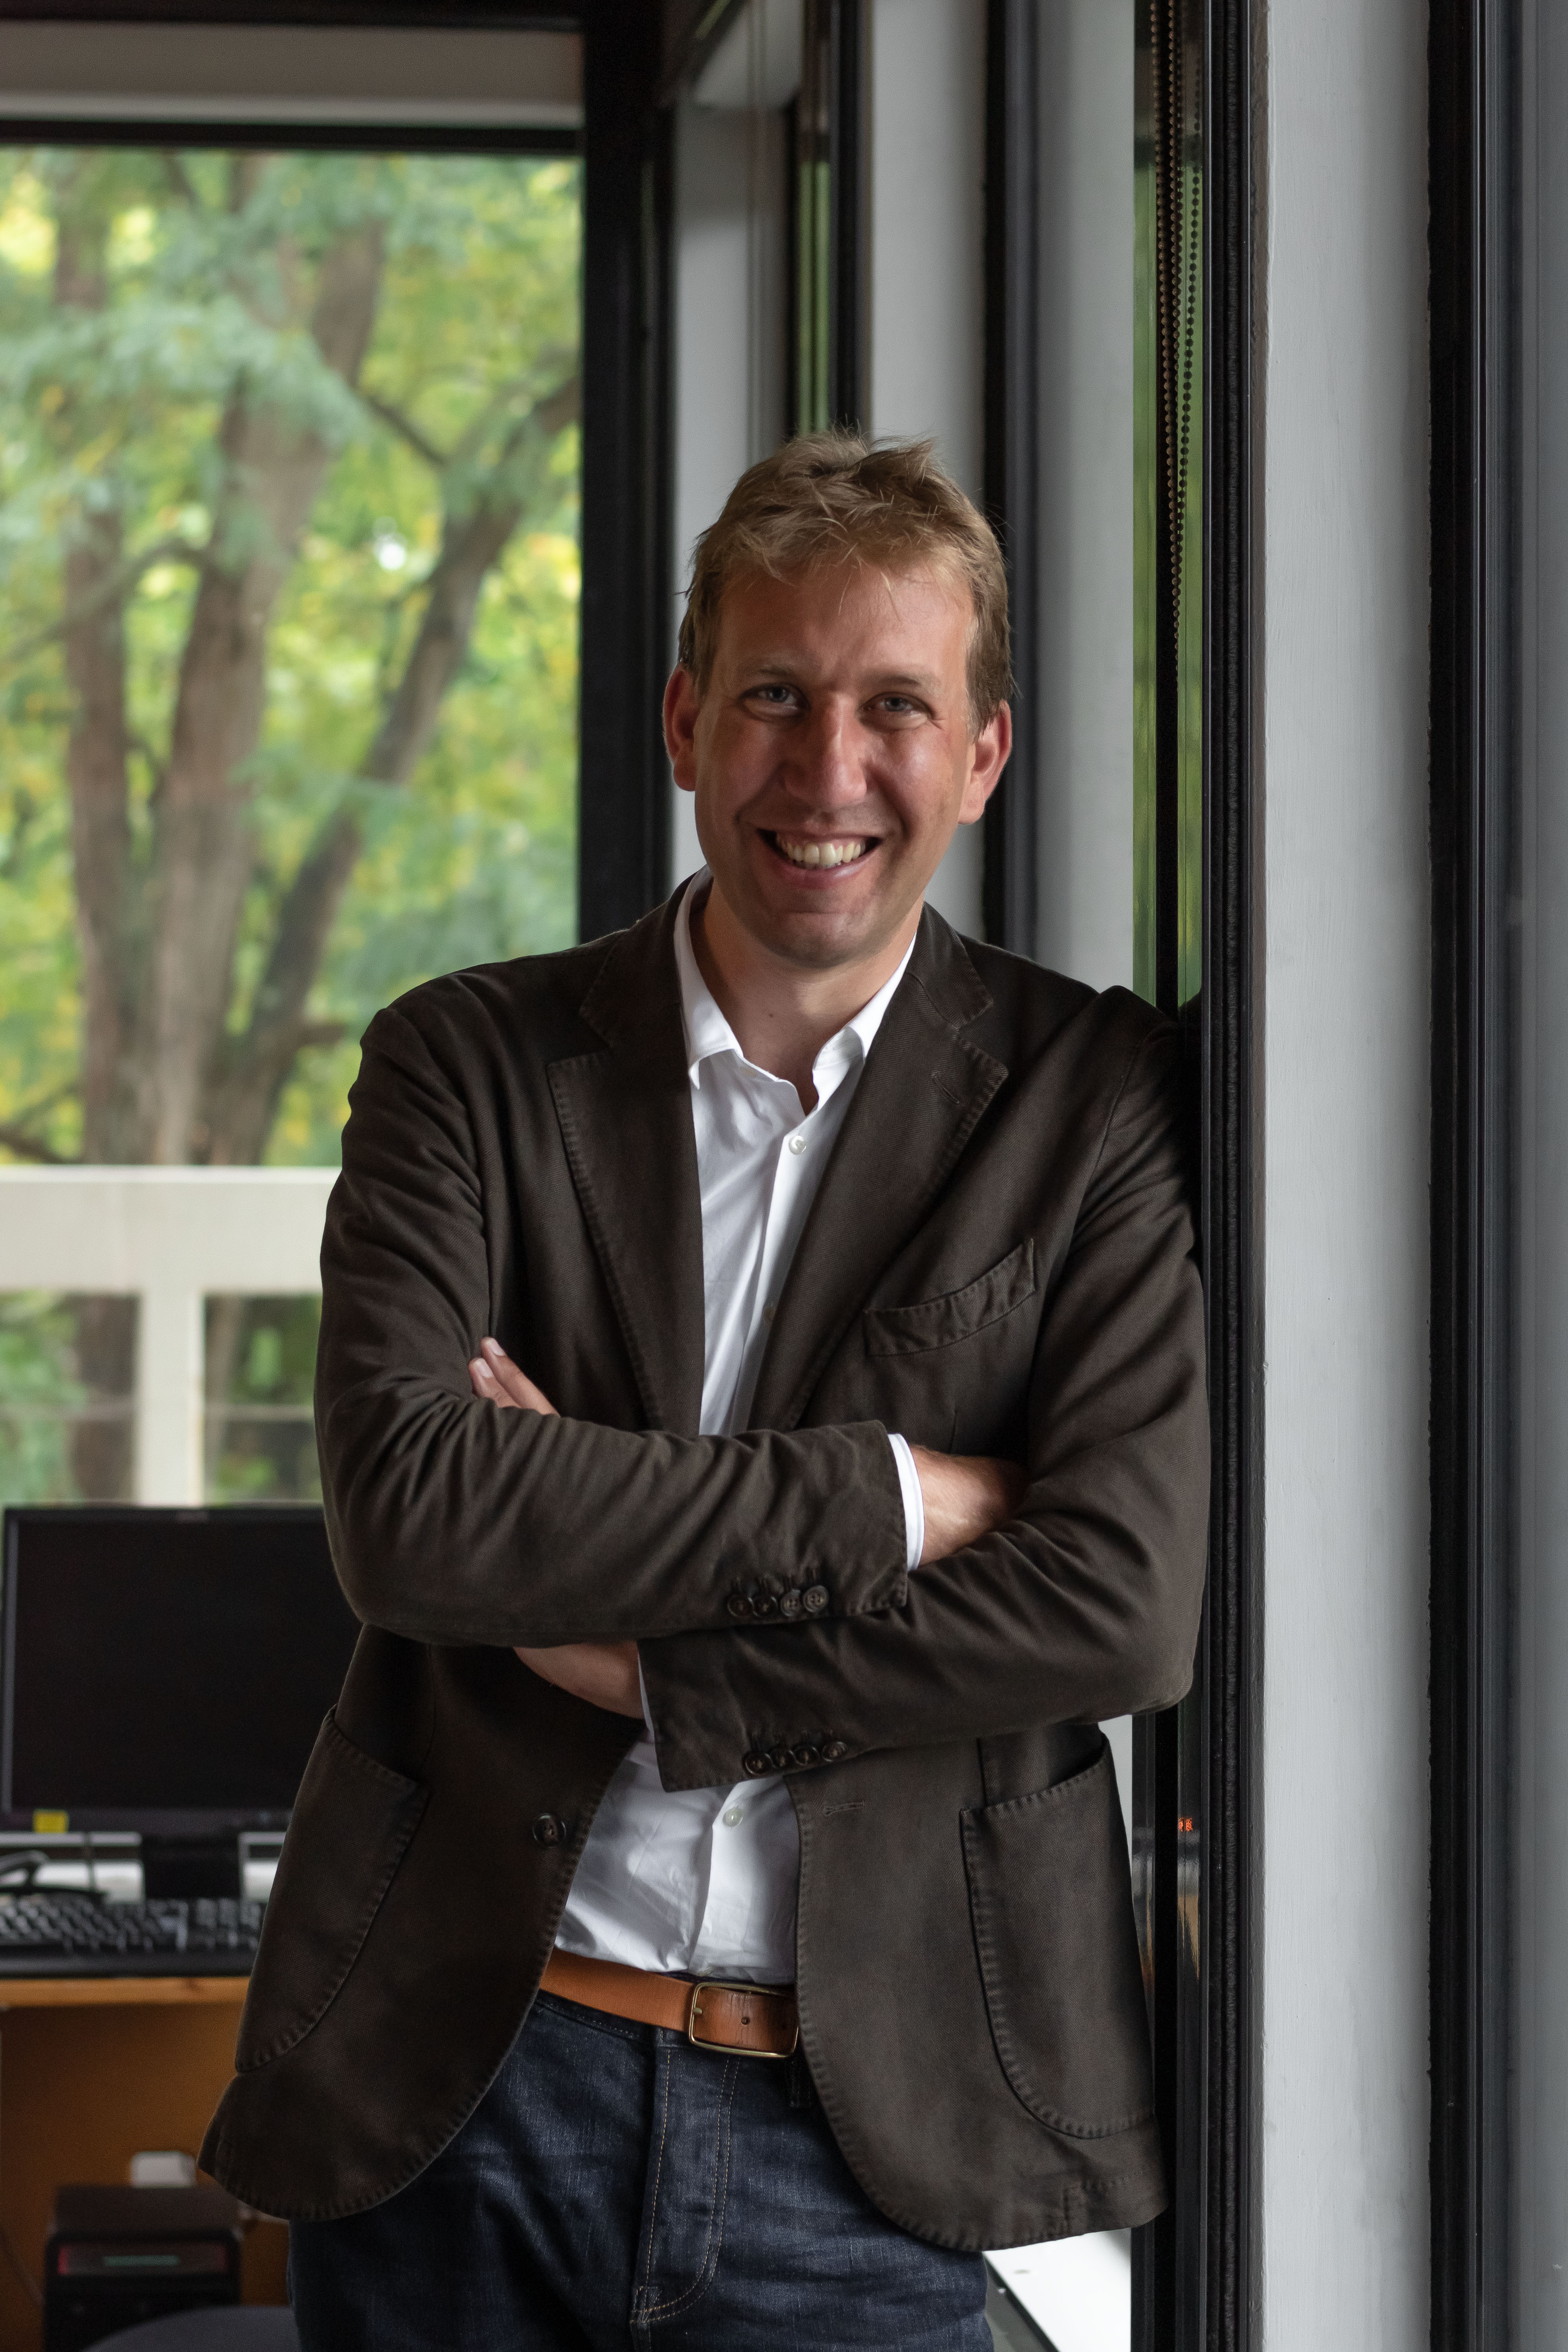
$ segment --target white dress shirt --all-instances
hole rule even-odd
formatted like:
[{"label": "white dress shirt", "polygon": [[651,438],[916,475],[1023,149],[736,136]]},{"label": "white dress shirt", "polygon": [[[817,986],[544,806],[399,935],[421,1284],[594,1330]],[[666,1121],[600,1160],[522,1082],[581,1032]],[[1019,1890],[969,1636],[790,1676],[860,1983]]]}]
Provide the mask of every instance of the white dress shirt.
[{"label": "white dress shirt", "polygon": [[[705,869],[688,886],[674,932],[689,1066],[703,1235],[704,1367],[700,1433],[723,1435],[745,1429],[772,1317],[818,1184],[883,1015],[910,960],[817,1055],[812,1072],[817,1104],[804,1117],[795,1086],[751,1064],[701,977],[689,935],[694,897],[710,879]],[[749,1779],[731,1788],[667,1792],[660,1780],[653,1740],[645,1731],[618,1769],[599,1808],[574,1878],[556,1940],[564,1950],[651,1970],[778,1983],[793,1981],[799,1839],[793,1802],[780,1776]],[[905,1507],[909,1569],[917,1567],[924,1541],[923,1502],[908,1443],[891,1435]]]}]

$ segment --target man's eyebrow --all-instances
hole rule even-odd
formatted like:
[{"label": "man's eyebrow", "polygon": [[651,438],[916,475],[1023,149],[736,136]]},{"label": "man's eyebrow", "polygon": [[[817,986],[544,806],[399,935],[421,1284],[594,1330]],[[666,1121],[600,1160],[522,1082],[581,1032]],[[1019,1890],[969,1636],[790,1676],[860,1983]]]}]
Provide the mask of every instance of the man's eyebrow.
[{"label": "man's eyebrow", "polygon": [[[937,691],[942,682],[940,674],[921,671],[889,670],[876,674],[868,691],[874,693],[907,688],[928,693]],[[782,657],[761,657],[744,667],[742,677],[748,680],[777,679],[798,683],[801,674],[799,666]]]}]

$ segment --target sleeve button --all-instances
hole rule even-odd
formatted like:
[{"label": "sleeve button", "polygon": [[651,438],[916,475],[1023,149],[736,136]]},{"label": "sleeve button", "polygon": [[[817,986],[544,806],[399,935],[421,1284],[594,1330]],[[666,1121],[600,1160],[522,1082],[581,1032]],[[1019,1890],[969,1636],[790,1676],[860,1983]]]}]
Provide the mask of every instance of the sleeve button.
[{"label": "sleeve button", "polygon": [[795,1767],[804,1769],[816,1765],[819,1760],[819,1754],[816,1748],[809,1744],[804,1744],[791,1749],[791,1761]]},{"label": "sleeve button", "polygon": [[769,1751],[769,1760],[773,1769],[783,1771],[787,1768],[791,1760],[791,1749],[785,1745],[781,1744]]},{"label": "sleeve button", "polygon": [[531,1834],[536,1843],[544,1846],[555,1846],[566,1843],[568,1832],[565,1822],[559,1818],[547,1813],[540,1816],[533,1823]]},{"label": "sleeve button", "polygon": [[760,1777],[768,1773],[771,1769],[770,1759],[765,1754],[754,1750],[744,1757],[742,1766],[744,1773],[751,1777]]},{"label": "sleeve button", "polygon": [[755,1595],[751,1604],[753,1614],[760,1618],[773,1613],[777,1604],[773,1595],[764,1591]]},{"label": "sleeve button", "polygon": [[752,1601],[742,1592],[733,1592],[728,1598],[726,1604],[729,1614],[733,1618],[741,1620],[752,1614]]},{"label": "sleeve button", "polygon": [[782,1618],[792,1621],[801,1616],[803,1606],[802,1597],[797,1589],[790,1589],[781,1596],[778,1602],[778,1612]]},{"label": "sleeve button", "polygon": [[847,1752],[846,1743],[837,1738],[832,1738],[824,1742],[821,1750],[821,1758],[824,1762],[832,1763],[842,1759]]},{"label": "sleeve button", "polygon": [[803,1596],[804,1608],[813,1614],[819,1613],[828,1606],[829,1595],[826,1587],[819,1583],[807,1588]]}]

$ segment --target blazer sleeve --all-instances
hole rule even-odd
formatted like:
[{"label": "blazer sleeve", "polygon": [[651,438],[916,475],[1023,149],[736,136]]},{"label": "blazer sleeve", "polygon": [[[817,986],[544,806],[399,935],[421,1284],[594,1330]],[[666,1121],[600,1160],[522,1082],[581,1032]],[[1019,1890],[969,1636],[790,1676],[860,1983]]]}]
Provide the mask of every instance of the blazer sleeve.
[{"label": "blazer sleeve", "polygon": [[902,1602],[876,1618],[793,1628],[762,1639],[746,1630],[642,1643],[640,1654],[666,1787],[722,1785],[769,1753],[805,1764],[881,1748],[1004,1734],[1061,1721],[1089,1721],[1164,1706],[1184,1694],[1192,1677],[1205,1561],[1209,1454],[1202,1294],[1194,1256],[1176,1039],[1163,1025],[1140,1046],[1119,1095],[1034,1354],[1027,1412],[1029,1486],[1018,1518],[966,1549],[910,1576]]},{"label": "blazer sleeve", "polygon": [[542,1645],[721,1627],[733,1593],[809,1558],[816,1564],[814,1605],[825,1616],[890,1606],[905,1580],[905,1519],[892,1450],[879,1423],[697,1439],[498,1408],[471,1395],[466,1367],[489,1324],[489,1273],[478,1158],[461,1088],[413,1023],[393,1009],[368,1031],[322,1245],[323,1311],[316,1383],[317,1434],[334,1565],[351,1604],[364,1622],[417,1640],[448,1644]]}]

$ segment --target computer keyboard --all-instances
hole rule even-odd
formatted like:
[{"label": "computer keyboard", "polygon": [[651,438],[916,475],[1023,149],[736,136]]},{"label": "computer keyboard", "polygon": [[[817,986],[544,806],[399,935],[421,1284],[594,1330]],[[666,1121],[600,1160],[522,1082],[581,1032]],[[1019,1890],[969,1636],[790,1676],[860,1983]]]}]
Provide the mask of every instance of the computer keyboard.
[{"label": "computer keyboard", "polygon": [[121,1902],[66,1890],[39,1890],[0,1899],[0,1978],[74,1976],[243,1975],[250,1971],[266,1907],[260,1901],[204,1898]]}]

